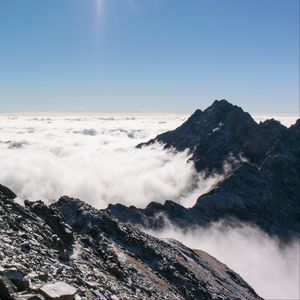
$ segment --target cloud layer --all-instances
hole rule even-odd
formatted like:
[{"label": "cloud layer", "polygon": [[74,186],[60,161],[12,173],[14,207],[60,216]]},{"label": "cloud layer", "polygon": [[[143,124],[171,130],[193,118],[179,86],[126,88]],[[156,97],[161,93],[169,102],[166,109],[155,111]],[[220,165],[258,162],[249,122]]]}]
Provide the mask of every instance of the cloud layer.
[{"label": "cloud layer", "polygon": [[99,208],[104,208],[110,203],[120,202],[129,205],[144,207],[151,201],[163,202],[168,199],[173,199],[185,205],[192,205],[201,192],[205,192],[218,178],[204,180],[195,171],[192,164],[187,164],[188,156],[186,152],[176,154],[170,151],[162,151],[162,145],[155,145],[146,149],[136,149],[134,146],[153,137],[159,133],[177,127],[186,117],[181,115],[135,115],[131,116],[123,115],[94,115],[72,116],[54,115],[50,116],[22,116],[12,117],[2,116],[0,123],[0,147],[1,151],[0,164],[1,169],[0,182],[12,188],[20,198],[41,199],[47,202],[54,200],[65,194],[82,199]]}]

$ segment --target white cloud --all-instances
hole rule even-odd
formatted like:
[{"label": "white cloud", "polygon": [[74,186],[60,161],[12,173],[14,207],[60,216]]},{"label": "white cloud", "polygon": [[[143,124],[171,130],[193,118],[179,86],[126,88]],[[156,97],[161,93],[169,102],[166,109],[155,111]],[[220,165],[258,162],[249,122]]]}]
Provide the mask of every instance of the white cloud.
[{"label": "white cloud", "polygon": [[176,200],[186,206],[192,206],[199,195],[208,190],[211,185],[217,181],[218,177],[204,180],[201,175],[196,174],[192,164],[187,164],[188,156],[186,152],[176,154],[170,151],[162,151],[162,145],[156,145],[142,149],[136,149],[134,145],[152,138],[161,132],[177,127],[186,117],[182,115],[124,115],[120,114],[110,115],[102,115],[84,114],[82,115],[19,116],[13,118],[5,116],[0,117],[1,139],[0,147],[1,151],[0,164],[1,169],[0,182],[12,188],[20,198],[41,199],[48,202],[56,199],[64,194],[80,198],[99,208],[104,208],[110,203],[119,202],[128,205],[145,206],[151,201],[163,202],[168,199]]},{"label": "white cloud", "polygon": [[299,240],[286,245],[282,245],[275,239],[270,237],[258,229],[245,225],[240,224],[240,227],[230,227],[223,223],[219,222],[211,225],[210,227],[205,229],[197,228],[184,232],[180,229],[171,225],[160,231],[147,231],[151,234],[161,238],[173,238],[178,240],[193,249],[200,249],[205,251],[227,265],[242,276],[255,290],[258,294],[266,299],[299,299],[299,284],[300,280],[299,275],[299,264],[300,244]]}]

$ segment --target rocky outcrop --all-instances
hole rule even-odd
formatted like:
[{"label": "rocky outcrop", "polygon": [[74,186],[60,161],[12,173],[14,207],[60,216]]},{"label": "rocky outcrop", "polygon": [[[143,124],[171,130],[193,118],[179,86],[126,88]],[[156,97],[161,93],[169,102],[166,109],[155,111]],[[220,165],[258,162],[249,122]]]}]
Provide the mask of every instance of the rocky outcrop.
[{"label": "rocky outcrop", "polygon": [[62,215],[56,210],[46,205],[41,201],[31,202],[27,200],[25,200],[25,205],[26,207],[30,207],[30,210],[45,221],[48,226],[54,231],[61,240],[68,244],[72,244],[74,242],[74,238],[71,227],[63,221]]},{"label": "rocky outcrop", "polygon": [[12,190],[5,186],[0,184],[0,192],[4,194],[7,198],[11,199],[15,199],[17,196]]},{"label": "rocky outcrop", "polygon": [[63,197],[49,207],[41,202],[27,202],[25,207],[19,205],[0,191],[0,300],[11,299],[59,299],[63,300],[98,299],[122,300],[131,299],[237,299],[261,299],[255,292],[242,278],[227,267],[205,253],[192,250],[174,240],[160,240],[131,227],[120,223],[108,213],[97,210],[77,199]]},{"label": "rocky outcrop", "polygon": [[[126,207],[120,204],[110,205],[107,210],[122,222],[154,229],[163,227],[167,221],[182,228],[188,228],[194,226],[205,226],[214,221],[225,220],[233,224],[242,221],[259,227],[270,235],[274,235],[285,241],[299,236],[300,232],[300,119],[288,129],[275,120],[268,120],[259,124],[255,123],[249,114],[223,100],[215,101],[213,105],[204,111],[197,111],[181,126],[175,130],[158,136],[155,140],[166,143],[166,147],[173,147],[178,150],[189,148],[192,153],[192,158],[198,171],[221,172],[223,162],[232,156],[231,165],[232,169],[219,184],[206,194],[200,197],[193,208],[185,208],[171,201],[166,201],[165,204],[151,203],[144,209],[139,209],[135,207]],[[240,156],[244,158],[239,160],[233,159]],[[148,144],[154,142],[149,140]]]}]

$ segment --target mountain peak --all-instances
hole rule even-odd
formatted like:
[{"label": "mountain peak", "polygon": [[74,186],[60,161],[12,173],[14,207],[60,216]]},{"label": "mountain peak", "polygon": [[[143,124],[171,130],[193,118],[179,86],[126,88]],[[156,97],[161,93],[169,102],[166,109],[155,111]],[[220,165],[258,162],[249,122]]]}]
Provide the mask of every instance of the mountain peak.
[{"label": "mountain peak", "polygon": [[222,99],[220,100],[216,99],[211,106],[213,107],[220,106],[231,106],[231,107],[234,105],[232,104],[228,101],[226,99]]},{"label": "mountain peak", "polygon": [[207,174],[215,172],[223,172],[224,162],[231,157],[240,157],[241,154],[254,164],[260,164],[264,158],[267,151],[276,139],[280,138],[286,128],[278,122],[274,120],[267,121],[257,124],[250,114],[246,112],[240,107],[231,103],[224,99],[216,100],[205,111],[197,110],[180,126],[174,130],[160,134],[156,138],[138,146],[149,145],[155,142],[163,143],[165,148],[173,148],[179,151],[183,151],[187,149],[193,154],[191,159],[195,164],[197,171],[205,171]]},{"label": "mountain peak", "polygon": [[207,108],[204,112],[208,112],[221,111],[225,114],[231,111],[239,111],[245,113],[242,109],[242,108],[238,106],[231,103],[224,99],[220,99],[222,100],[215,100],[212,104],[212,105]]}]

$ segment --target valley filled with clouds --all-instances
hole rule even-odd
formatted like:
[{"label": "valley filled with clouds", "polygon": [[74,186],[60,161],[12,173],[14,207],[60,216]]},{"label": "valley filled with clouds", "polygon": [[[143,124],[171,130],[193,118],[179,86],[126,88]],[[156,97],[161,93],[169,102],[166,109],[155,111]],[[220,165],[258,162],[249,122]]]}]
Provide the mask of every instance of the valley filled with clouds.
[{"label": "valley filled with clouds", "polygon": [[110,203],[120,202],[127,205],[145,206],[152,201],[164,202],[168,198],[187,205],[192,204],[201,191],[206,191],[210,184],[214,183],[214,177],[207,181],[203,181],[201,176],[196,173],[192,164],[187,163],[188,153],[177,153],[170,151],[162,151],[162,145],[157,145],[140,150],[134,147],[139,143],[145,141],[159,133],[172,129],[181,124],[186,117],[182,115],[128,115],[98,116],[94,115],[74,116],[51,115],[53,116],[28,116],[2,117],[0,122],[1,134],[0,146],[2,155],[0,161],[2,172],[0,176],[0,182],[11,187],[17,194],[21,200],[28,198],[34,200],[40,199],[49,203],[64,195],[80,198],[98,208],[104,208]]},{"label": "valley filled with clouds", "polygon": [[[163,150],[163,145],[158,144],[138,149],[135,146],[152,138],[158,134],[173,129],[182,124],[188,116],[180,114],[24,114],[0,116],[0,147],[1,151],[0,164],[0,183],[9,187],[17,194],[20,203],[27,198],[31,200],[42,200],[48,203],[55,201],[62,195],[67,195],[81,199],[97,208],[106,208],[109,203],[121,203],[127,205],[134,205],[142,208],[152,201],[164,203],[168,199],[175,201],[187,207],[193,206],[199,196],[207,191],[222,178],[223,174],[218,174],[208,177],[195,171],[192,163],[188,163],[189,156],[187,152],[178,153],[168,150]],[[226,264],[241,275],[255,288],[260,295],[269,299],[276,295],[287,295],[292,299],[298,293],[297,284],[299,277],[299,244],[293,244],[283,249],[278,242],[265,235],[257,229],[243,226],[236,228],[227,228],[218,223],[205,230],[199,229],[183,232],[171,226],[159,232],[150,232],[160,237],[174,237],[190,247],[204,250]],[[279,117],[278,119],[285,125],[289,126],[295,121],[295,117]],[[267,116],[257,116],[256,121],[265,120]]]}]

